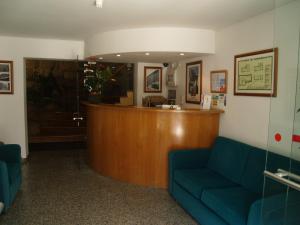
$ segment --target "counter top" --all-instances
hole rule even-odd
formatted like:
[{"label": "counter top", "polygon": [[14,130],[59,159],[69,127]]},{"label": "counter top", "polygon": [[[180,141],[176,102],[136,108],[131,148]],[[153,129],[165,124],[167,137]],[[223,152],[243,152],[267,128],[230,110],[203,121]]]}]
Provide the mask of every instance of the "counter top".
[{"label": "counter top", "polygon": [[191,113],[210,114],[219,114],[224,112],[223,110],[217,109],[213,109],[207,110],[203,109],[185,108],[179,109],[181,110],[173,109],[164,109],[157,107],[152,107],[132,106],[126,106],[110,104],[102,104],[104,103],[99,104],[95,104],[87,102],[82,102],[82,104],[90,107],[101,108],[113,108],[123,110],[139,110],[146,111],[165,112],[184,113]]}]

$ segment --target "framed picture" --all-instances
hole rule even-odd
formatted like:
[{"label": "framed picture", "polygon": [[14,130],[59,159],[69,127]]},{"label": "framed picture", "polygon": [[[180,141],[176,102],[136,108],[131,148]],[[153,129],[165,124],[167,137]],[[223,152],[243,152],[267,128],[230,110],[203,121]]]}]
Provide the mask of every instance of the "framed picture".
[{"label": "framed picture", "polygon": [[187,103],[200,104],[202,87],[202,61],[196,61],[198,62],[187,63],[186,66],[186,101]]},{"label": "framed picture", "polygon": [[11,61],[4,61],[0,60],[0,94],[13,94],[13,62]]},{"label": "framed picture", "polygon": [[153,93],[158,93],[162,92],[162,67],[144,67],[144,92]]},{"label": "framed picture", "polygon": [[227,70],[217,70],[215,71],[211,71],[210,75],[210,79],[211,93],[227,93]]},{"label": "framed picture", "polygon": [[234,85],[234,95],[255,96],[269,96],[276,97],[277,93],[277,82],[278,52],[278,48],[273,48],[275,49],[270,49],[248,53],[237,55],[235,57]]}]

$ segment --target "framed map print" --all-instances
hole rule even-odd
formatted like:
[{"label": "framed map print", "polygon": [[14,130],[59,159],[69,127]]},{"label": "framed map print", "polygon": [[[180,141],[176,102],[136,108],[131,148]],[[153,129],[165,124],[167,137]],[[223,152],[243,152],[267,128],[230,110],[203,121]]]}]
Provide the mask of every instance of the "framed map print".
[{"label": "framed map print", "polygon": [[186,101],[187,103],[200,104],[201,97],[202,83],[202,61],[196,61],[198,62],[187,63],[186,66]]},{"label": "framed map print", "polygon": [[276,97],[277,93],[277,78],[278,56],[278,48],[273,48],[275,49],[270,49],[254,52],[237,55],[235,57],[234,85],[234,95],[257,96]]},{"label": "framed map print", "polygon": [[144,67],[144,92],[153,93],[158,93],[162,92],[162,67]]},{"label": "framed map print", "polygon": [[13,62],[11,61],[1,61],[0,59],[0,94],[13,94]]}]

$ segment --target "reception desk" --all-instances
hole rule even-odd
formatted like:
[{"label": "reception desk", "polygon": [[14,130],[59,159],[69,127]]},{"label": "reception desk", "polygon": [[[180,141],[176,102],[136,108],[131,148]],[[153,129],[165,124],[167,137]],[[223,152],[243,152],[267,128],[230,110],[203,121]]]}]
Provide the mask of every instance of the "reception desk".
[{"label": "reception desk", "polygon": [[210,147],[218,134],[219,124],[220,110],[177,110],[135,107],[118,106],[112,105],[102,105],[85,103],[87,110],[87,128],[89,165],[96,171],[102,175],[111,177],[121,181],[148,186],[166,188],[168,183],[168,152],[172,149],[176,149],[202,147]]}]

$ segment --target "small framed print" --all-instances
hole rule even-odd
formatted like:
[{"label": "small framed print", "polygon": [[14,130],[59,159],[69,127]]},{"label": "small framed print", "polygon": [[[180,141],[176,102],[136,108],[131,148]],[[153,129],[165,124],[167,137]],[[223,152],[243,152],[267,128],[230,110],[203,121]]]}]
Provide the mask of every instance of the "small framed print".
[{"label": "small framed print", "polygon": [[144,92],[151,93],[158,93],[162,92],[162,67],[144,67]]},{"label": "small framed print", "polygon": [[277,81],[278,59],[278,48],[273,48],[264,50],[236,55],[234,63],[235,64],[234,79],[234,95],[254,96],[271,97],[276,97],[277,93]]},{"label": "small framed print", "polygon": [[0,94],[13,94],[13,62],[11,61],[6,61],[0,60]]},{"label": "small framed print", "polygon": [[196,61],[198,62],[187,63],[186,66],[186,101],[187,103],[200,104],[201,99],[202,83],[202,61]]},{"label": "small framed print", "polygon": [[211,93],[227,93],[227,70],[217,70],[215,71],[211,71],[210,75]]}]

